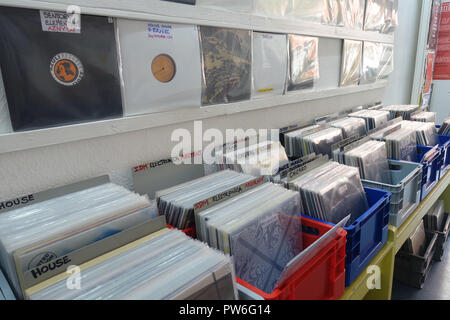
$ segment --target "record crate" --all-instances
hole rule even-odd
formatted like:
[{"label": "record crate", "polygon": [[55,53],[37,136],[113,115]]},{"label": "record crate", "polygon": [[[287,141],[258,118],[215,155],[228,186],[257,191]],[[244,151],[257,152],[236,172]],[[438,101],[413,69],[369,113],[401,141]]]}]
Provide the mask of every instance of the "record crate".
[{"label": "record crate", "polygon": [[422,186],[420,200],[421,201],[425,198],[438,182],[440,178],[440,173],[443,163],[443,151],[441,148],[437,148],[437,153],[433,157],[433,158],[427,161],[423,159],[427,152],[431,151],[434,148],[425,146],[417,146],[417,162],[423,165],[422,182]]},{"label": "record crate", "polygon": [[395,227],[400,227],[403,223],[420,203],[420,196],[422,188],[422,170],[423,166],[421,164],[410,162],[394,160],[389,160],[389,172],[383,178],[383,182],[378,182],[361,179],[363,186],[388,191],[391,193],[390,214],[389,224]]},{"label": "record crate", "polygon": [[429,225],[425,224],[427,231],[436,233],[438,235],[436,245],[436,251],[434,256],[434,260],[437,261],[441,261],[444,253],[445,249],[446,242],[448,238],[450,226],[450,214],[448,213],[444,213],[445,217],[443,222],[441,226],[439,226],[439,230],[432,230],[427,226]]},{"label": "record crate", "polygon": [[414,287],[419,289],[423,288],[425,282],[427,278],[432,265],[433,259],[436,249],[437,239],[438,235],[435,233],[426,231],[427,248],[423,256],[415,255],[406,251],[404,247],[397,253],[394,266],[394,279],[406,285]]},{"label": "record crate", "polygon": [[442,162],[442,166],[440,176],[441,179],[446,173],[450,167],[450,136],[439,135],[440,146],[442,150],[442,157],[443,161]]},{"label": "record crate", "polygon": [[[237,277],[237,283],[241,299],[278,300],[336,300],[340,298],[344,292],[345,286],[345,259],[346,231],[339,228],[337,234],[334,239],[313,256],[280,287],[275,288],[272,293],[265,293]],[[301,216],[302,230],[302,239],[305,249],[312,244],[322,236],[332,229],[331,225],[307,217]]]},{"label": "record crate", "polygon": [[345,263],[346,278],[345,285],[350,286],[353,282],[382,248],[386,244],[388,237],[388,231],[390,208],[390,200],[391,196],[390,192],[366,187],[365,190],[369,206],[369,209],[364,213],[354,222],[350,226],[343,228],[347,232],[346,255],[346,265]]}]

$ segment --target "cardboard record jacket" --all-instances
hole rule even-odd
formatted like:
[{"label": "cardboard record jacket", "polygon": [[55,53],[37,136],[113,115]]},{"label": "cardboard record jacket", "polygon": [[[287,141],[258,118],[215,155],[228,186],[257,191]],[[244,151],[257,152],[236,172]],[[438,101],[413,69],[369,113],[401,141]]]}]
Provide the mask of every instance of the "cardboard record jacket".
[{"label": "cardboard record jacket", "polygon": [[80,16],[81,28],[77,31],[69,30],[67,14],[55,12],[16,8],[0,7],[0,60],[13,129],[17,131],[99,120],[122,116],[122,104],[114,26],[111,18],[85,15]]},{"label": "cardboard record jacket", "polygon": [[197,26],[118,19],[117,22],[123,71],[124,85],[124,114],[128,116],[165,111],[180,108],[201,107],[201,66],[200,49]]}]

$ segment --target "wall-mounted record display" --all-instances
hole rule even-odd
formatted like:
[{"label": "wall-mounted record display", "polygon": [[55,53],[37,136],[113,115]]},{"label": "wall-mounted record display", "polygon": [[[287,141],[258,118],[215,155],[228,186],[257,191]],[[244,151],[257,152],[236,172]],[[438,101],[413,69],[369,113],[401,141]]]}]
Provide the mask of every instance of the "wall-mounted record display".
[{"label": "wall-mounted record display", "polygon": [[130,116],[171,110],[179,108],[200,107],[201,91],[201,66],[200,49],[197,26],[188,25],[118,19],[117,23],[124,80],[124,115]]},{"label": "wall-mounted record display", "polygon": [[103,17],[84,15],[80,16],[81,28],[69,28],[69,14],[18,8],[0,7],[0,62],[13,129],[17,131],[106,119],[122,116],[122,103],[116,44],[113,19]]},{"label": "wall-mounted record display", "polygon": [[251,91],[252,40],[252,31],[204,26],[200,26],[199,31],[202,54],[202,74],[203,78],[202,97],[202,105],[208,105],[235,102],[250,99]]},{"label": "wall-mounted record display", "polygon": [[314,84],[314,80],[318,79],[319,75],[318,46],[319,39],[315,37],[309,37],[297,35],[289,35],[289,63],[288,86],[288,91],[308,88],[312,88]]},{"label": "wall-mounted record display", "polygon": [[284,93],[286,80],[287,68],[287,56],[286,35],[255,32],[253,34],[253,59],[252,64],[253,76],[252,97],[259,97],[276,94],[281,95]]}]

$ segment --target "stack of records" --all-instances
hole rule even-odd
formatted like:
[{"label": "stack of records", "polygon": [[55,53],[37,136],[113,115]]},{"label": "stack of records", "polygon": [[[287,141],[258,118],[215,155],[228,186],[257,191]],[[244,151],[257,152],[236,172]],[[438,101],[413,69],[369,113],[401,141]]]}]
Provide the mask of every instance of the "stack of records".
[{"label": "stack of records", "polygon": [[436,131],[435,124],[431,122],[427,122],[423,123],[424,122],[408,121],[402,121],[401,124],[402,128],[405,128],[413,130],[416,133],[417,141],[416,140],[417,145],[426,146],[434,146],[439,144],[439,138]]},{"label": "stack of records", "polygon": [[388,122],[389,118],[389,112],[385,111],[373,110],[362,110],[349,114],[350,117],[362,118],[366,121],[366,125],[367,131],[369,131],[379,127],[386,124]]},{"label": "stack of records", "polygon": [[427,241],[425,229],[423,220],[422,219],[419,225],[418,225],[413,233],[406,241],[402,248],[402,251],[405,251],[413,255],[419,256],[423,256],[425,253],[427,245]]},{"label": "stack of records", "polygon": [[434,112],[429,112],[423,111],[412,115],[411,118],[412,121],[427,122],[431,122],[435,123],[436,121],[436,113]]},{"label": "stack of records", "polygon": [[320,129],[320,125],[313,125],[294,130],[284,134],[284,145],[286,152],[289,157],[299,158],[305,155],[304,150],[302,139],[304,136],[309,134]]},{"label": "stack of records", "polygon": [[277,174],[278,170],[288,164],[289,160],[283,147],[280,142],[265,141],[258,144],[248,147],[229,152],[224,154],[224,159],[225,167],[235,171],[258,177],[263,175],[266,176],[271,176]]},{"label": "stack of records", "polygon": [[266,183],[209,208],[203,211],[196,212],[196,226],[199,239],[218,249],[230,254],[233,259],[236,272],[236,276],[266,293],[270,293],[274,290],[282,272],[288,263],[302,251],[300,196],[297,192],[290,191],[280,186],[270,183]]},{"label": "stack of records", "polygon": [[200,242],[189,238],[180,231],[163,229],[144,238],[80,266],[81,271],[80,276],[82,285],[79,290],[68,289],[67,279],[54,278],[41,289],[33,293],[28,297],[32,300],[185,300],[236,300],[236,292],[233,269],[230,258]]},{"label": "stack of records", "polygon": [[346,165],[359,168],[360,178],[366,180],[380,182],[386,181],[386,179],[389,175],[389,165],[387,157],[386,146],[385,142],[375,141],[368,141],[350,150],[333,154],[334,160]]},{"label": "stack of records", "polygon": [[438,133],[441,135],[450,135],[450,118],[447,118],[443,123]]},{"label": "stack of records", "polygon": [[425,226],[427,230],[432,231],[436,231],[440,232],[443,230],[443,226],[445,215],[445,205],[443,200],[438,200],[433,206],[432,208],[424,219]]},{"label": "stack of records", "polygon": [[400,160],[413,162],[417,161],[417,150],[416,133],[412,129],[406,128],[402,128],[386,136],[384,139],[386,143],[387,155],[389,159]]},{"label": "stack of records", "polygon": [[199,202],[226,191],[234,188],[238,188],[242,185],[255,179],[255,177],[228,170],[225,170],[170,188],[156,192],[156,198],[160,215],[165,215],[167,223],[174,227],[181,229],[192,227],[194,223],[194,205]]},{"label": "stack of records", "polygon": [[[28,261],[23,261],[22,267],[28,266],[28,270],[21,270],[25,272],[37,266],[50,261],[117,233],[155,218],[156,214],[155,207],[152,207],[147,197],[140,196],[114,184],[109,183],[30,205],[0,214],[0,257],[1,265],[17,295],[20,296],[20,287],[13,256],[20,249],[27,253]],[[43,242],[52,244],[50,254],[41,248]]]},{"label": "stack of records", "polygon": [[332,146],[338,142],[343,141],[343,134],[341,129],[331,127],[304,137],[303,140],[303,144],[306,149],[305,155],[314,153],[320,155],[320,154],[325,155],[332,156]]},{"label": "stack of records", "polygon": [[388,135],[402,128],[401,121],[402,123],[402,118],[398,118],[388,122],[387,124],[378,129],[374,130],[373,131],[369,133],[370,138],[376,140],[380,141],[384,141],[384,138]]},{"label": "stack of records", "polygon": [[387,106],[381,109],[381,110],[390,112],[391,119],[393,119],[398,117],[402,117],[405,120],[411,120],[411,115],[416,112],[419,108],[419,106],[417,105],[390,105],[392,106]]},{"label": "stack of records", "polygon": [[356,136],[361,137],[366,135],[367,134],[366,127],[366,123],[364,119],[360,118],[354,118],[350,117],[330,122],[331,127],[340,128],[342,131],[344,138],[345,139]]},{"label": "stack of records", "polygon": [[352,223],[368,210],[368,204],[365,192],[361,182],[359,172],[357,168],[342,165],[335,162],[329,162],[321,166],[310,171],[290,182],[290,189],[299,191],[300,193],[304,211],[306,215],[332,223],[337,223],[349,215],[351,216],[348,224]]},{"label": "stack of records", "polygon": [[17,131],[35,129],[122,117],[123,113],[122,106],[121,85],[115,31],[115,20],[107,17],[87,15],[81,15],[78,23],[70,20],[71,15],[64,12],[5,7],[0,7],[0,63],[13,129]]}]

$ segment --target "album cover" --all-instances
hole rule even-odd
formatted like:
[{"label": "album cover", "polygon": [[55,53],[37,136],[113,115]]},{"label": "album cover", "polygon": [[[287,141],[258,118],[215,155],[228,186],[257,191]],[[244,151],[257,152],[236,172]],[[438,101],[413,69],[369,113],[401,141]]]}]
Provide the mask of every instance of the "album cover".
[{"label": "album cover", "polygon": [[0,7],[0,62],[13,129],[17,131],[100,120],[122,116],[122,103],[115,36],[114,22],[111,18],[85,15],[81,15],[78,23],[65,13],[30,9]]},{"label": "album cover", "polygon": [[197,26],[156,22],[136,21],[125,19],[117,19],[124,83],[124,115],[130,116],[171,110],[180,108],[201,107],[201,66],[200,49]]},{"label": "album cover", "polygon": [[204,26],[200,26],[199,29],[202,54],[202,66],[203,72],[202,105],[208,105],[236,102],[250,99],[251,91],[252,41],[251,31]]},{"label": "album cover", "polygon": [[314,37],[308,37],[297,35],[289,35],[289,60],[288,91],[301,89],[312,88],[315,80],[319,78],[318,44],[319,39]]}]

